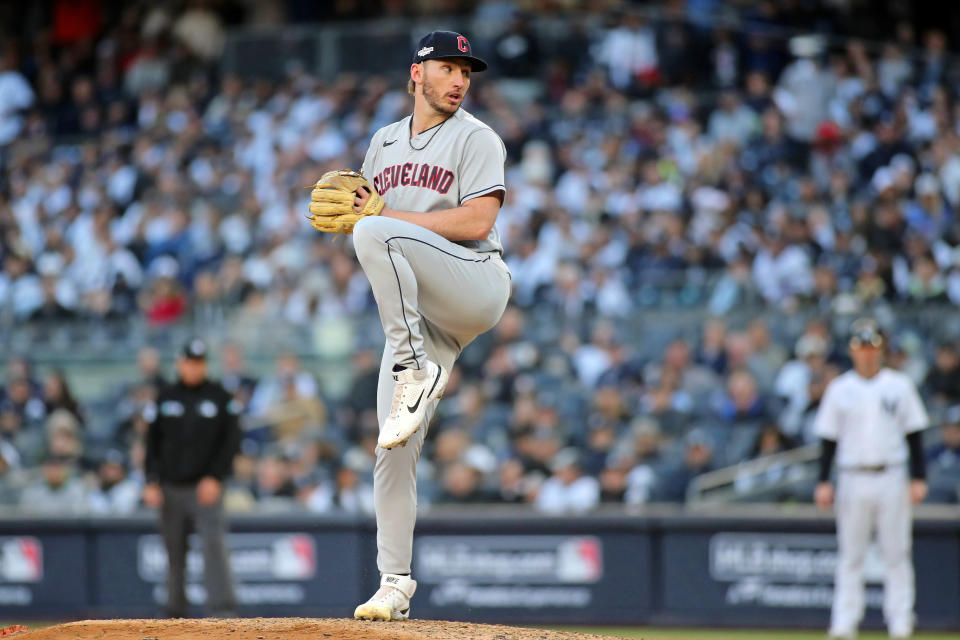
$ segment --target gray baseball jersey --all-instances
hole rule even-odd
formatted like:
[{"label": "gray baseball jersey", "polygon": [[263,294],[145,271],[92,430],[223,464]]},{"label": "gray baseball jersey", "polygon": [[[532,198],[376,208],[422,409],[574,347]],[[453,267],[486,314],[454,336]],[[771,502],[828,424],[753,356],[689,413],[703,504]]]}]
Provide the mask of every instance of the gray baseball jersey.
[{"label": "gray baseball jersey", "polygon": [[[491,128],[461,108],[445,121],[411,138],[411,115],[374,133],[362,167],[362,172],[371,182],[390,208],[404,211],[425,212],[455,208],[473,198],[504,190],[504,166],[506,154],[503,142]],[[485,241],[457,242],[462,246],[481,252],[503,250],[498,233],[495,226]]]},{"label": "gray baseball jersey", "polygon": [[[370,282],[386,337],[378,386],[378,417],[381,428],[390,410],[394,386],[392,371],[395,365],[419,369],[427,358],[450,371],[464,346],[499,322],[511,290],[509,272],[501,257],[501,245],[495,227],[484,241],[455,243],[419,225],[383,216],[368,216],[357,223],[352,234],[357,257]],[[391,208],[404,211],[427,212],[455,208],[470,199],[504,190],[505,147],[495,132],[461,108],[446,121],[411,138],[409,117],[381,129],[373,137],[361,169]],[[401,574],[410,572],[417,501],[416,466],[429,423],[438,402],[431,399],[421,428],[401,447],[385,450],[378,447],[374,479],[374,495],[377,524],[378,567],[381,573]]]}]

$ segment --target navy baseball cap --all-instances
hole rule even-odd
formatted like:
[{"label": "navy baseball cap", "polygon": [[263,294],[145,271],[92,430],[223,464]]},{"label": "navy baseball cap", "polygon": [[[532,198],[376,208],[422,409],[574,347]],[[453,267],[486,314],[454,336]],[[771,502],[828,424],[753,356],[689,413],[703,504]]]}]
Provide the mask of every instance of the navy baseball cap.
[{"label": "navy baseball cap", "polygon": [[876,348],[882,347],[884,340],[883,332],[876,320],[869,318],[862,318],[855,321],[851,326],[850,344],[852,347],[869,346]]},{"label": "navy baseball cap", "polygon": [[469,61],[473,72],[479,72],[487,69],[487,63],[472,55],[472,48],[467,38],[461,34],[450,31],[434,31],[420,39],[413,56],[413,63],[419,63],[429,59],[446,58],[462,58]]},{"label": "navy baseball cap", "polygon": [[205,360],[207,355],[207,348],[204,342],[197,338],[193,338],[184,345],[181,351],[181,357],[185,359],[198,360]]}]

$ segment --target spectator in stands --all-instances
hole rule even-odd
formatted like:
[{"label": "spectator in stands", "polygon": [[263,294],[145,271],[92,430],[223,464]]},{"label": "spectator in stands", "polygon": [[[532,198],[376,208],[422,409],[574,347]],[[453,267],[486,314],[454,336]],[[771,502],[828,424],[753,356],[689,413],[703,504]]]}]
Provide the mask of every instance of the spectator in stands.
[{"label": "spectator in stands", "polygon": [[709,435],[701,429],[692,429],[685,439],[685,445],[682,462],[663,469],[657,480],[656,486],[654,491],[655,501],[678,502],[684,502],[691,482],[697,475],[713,470],[713,442]]},{"label": "spectator in stands", "polygon": [[754,280],[758,289],[768,303],[776,305],[794,305],[798,296],[807,296],[813,289],[813,274],[809,257],[802,247],[789,241],[779,229],[769,229],[765,235],[764,246],[758,253],[753,265]]},{"label": "spectator in stands", "polygon": [[139,483],[127,477],[127,466],[125,453],[115,449],[110,449],[103,456],[97,469],[96,484],[87,496],[89,513],[100,515],[126,515],[135,511],[140,502],[142,487]]},{"label": "spectator in stands", "polygon": [[483,473],[465,460],[452,462],[453,463],[443,468],[440,491],[435,500],[435,504],[454,504],[489,503],[493,501],[493,497],[483,484]]},{"label": "spectator in stands", "polygon": [[907,204],[905,218],[910,231],[921,235],[928,243],[933,244],[948,233],[954,219],[954,215],[940,194],[940,184],[936,176],[930,173],[925,173],[917,176],[914,187],[917,199]]},{"label": "spectator in stands", "polygon": [[285,461],[281,456],[272,453],[261,457],[257,464],[256,481],[254,488],[254,496],[263,508],[283,509],[291,507],[297,492]]},{"label": "spectator in stands", "polygon": [[522,504],[529,501],[529,495],[530,483],[526,477],[523,463],[515,458],[508,458],[499,464],[497,488],[492,500],[507,504]]},{"label": "spectator in stands", "polygon": [[226,483],[224,490],[224,507],[229,512],[244,512],[251,511],[255,508],[256,500],[254,493],[256,485],[258,446],[251,439],[244,439],[241,443],[240,450],[234,458],[233,463],[233,473]]},{"label": "spectator in stands", "polygon": [[809,405],[808,393],[811,379],[815,376],[824,377],[828,351],[827,341],[815,333],[806,333],[797,340],[794,350],[796,358],[784,364],[777,374],[772,391],[785,400],[786,405],[781,416],[785,431],[794,436],[799,435],[801,417]]},{"label": "spectator in stands", "polygon": [[700,344],[695,357],[696,362],[709,368],[719,375],[725,374],[727,366],[725,346],[726,332],[726,325],[721,318],[710,318],[704,324]]},{"label": "spectator in stands", "polygon": [[24,125],[23,112],[33,104],[35,99],[35,94],[24,76],[17,70],[15,61],[9,52],[5,51],[0,57],[0,147],[4,147],[16,139]]},{"label": "spectator in stands", "polygon": [[258,381],[247,369],[242,346],[237,341],[226,341],[221,347],[220,353],[221,375],[221,383],[227,391],[231,393],[235,401],[239,402],[244,413],[248,407]]},{"label": "spectator in stands", "polygon": [[281,379],[281,395],[267,409],[264,418],[270,425],[273,441],[281,447],[299,441],[305,436],[321,432],[326,425],[327,417],[327,409],[317,396],[301,396],[294,376]]},{"label": "spectator in stands", "polygon": [[17,415],[24,428],[30,429],[42,424],[47,414],[45,405],[41,396],[32,390],[30,378],[22,377],[15,377],[7,381],[5,397],[0,402],[0,412],[11,412]]},{"label": "spectator in stands", "polygon": [[40,478],[28,484],[23,490],[20,500],[20,507],[24,512],[41,513],[51,515],[74,515],[86,513],[88,505],[85,491],[82,481],[74,475],[73,458],[61,456],[48,455],[42,463]]},{"label": "spectator in stands", "polygon": [[530,17],[519,11],[515,11],[505,29],[493,43],[493,64],[502,78],[497,87],[505,99],[517,106],[525,105],[534,101],[543,90],[543,83],[538,76],[543,68],[543,58],[538,38],[531,25]]},{"label": "spectator in stands", "polygon": [[929,492],[927,502],[955,504],[960,502],[960,405],[954,405],[946,411],[941,428],[941,442],[928,449],[926,456]]},{"label": "spectator in stands", "polygon": [[960,402],[960,358],[956,346],[953,342],[944,342],[937,346],[933,363],[933,367],[928,373],[923,385],[923,393],[930,398],[931,406],[938,406],[942,407]]},{"label": "spectator in stands", "polygon": [[685,339],[675,339],[668,344],[664,352],[662,364],[651,366],[644,374],[644,379],[649,380],[654,383],[666,384],[665,380],[671,380],[673,389],[684,392],[690,396],[696,396],[704,392],[715,388],[718,378],[711,370],[692,361],[691,348]]},{"label": "spectator in stands", "polygon": [[40,395],[42,388],[40,383],[34,374],[33,368],[30,362],[25,356],[14,355],[7,358],[6,369],[6,380],[9,384],[9,381],[22,378],[27,380],[32,395]]},{"label": "spectator in stands", "polygon": [[80,432],[80,424],[75,415],[64,409],[59,409],[49,415],[46,422],[46,450],[49,455],[60,458],[66,458],[76,463],[80,462],[84,454],[83,445]]},{"label": "spectator in stands", "polygon": [[807,143],[813,140],[817,125],[828,118],[829,110],[829,103],[832,91],[832,79],[830,71],[822,67],[819,60],[824,48],[823,38],[818,35],[794,36],[789,42],[790,52],[796,58],[784,70],[779,80],[774,96],[777,107],[786,115],[789,135],[794,141]]},{"label": "spectator in stands", "polygon": [[625,91],[633,91],[641,87],[647,88],[659,82],[659,65],[655,33],[642,14],[637,9],[627,9],[622,15],[617,25],[607,32],[599,47],[598,60],[607,66],[611,84],[618,89]]},{"label": "spectator in stands", "polygon": [[607,464],[596,475],[600,488],[599,503],[606,503],[623,504],[626,500],[626,495],[629,489],[629,474],[631,470],[629,458],[613,455]]},{"label": "spectator in stands", "polygon": [[0,410],[0,445],[3,451],[3,455],[9,464],[16,466],[21,464],[32,466],[37,462],[41,448],[36,443],[37,438],[36,430],[26,431],[22,428],[22,419],[16,412],[9,410]]},{"label": "spectator in stands", "polygon": [[769,323],[765,318],[756,318],[749,323],[747,330],[750,355],[746,366],[765,390],[769,388],[770,381],[775,380],[777,373],[787,360],[786,350],[776,341],[772,339]]},{"label": "spectator in stands", "polygon": [[161,388],[165,383],[165,379],[162,370],[162,365],[160,352],[155,347],[142,347],[137,354],[137,365],[140,381],[155,388]]},{"label": "spectator in stands", "polygon": [[72,320],[76,317],[76,313],[62,304],[57,296],[58,281],[55,275],[45,276],[42,280],[42,285],[43,299],[41,303],[29,316],[29,321],[42,323],[47,322],[59,322]]},{"label": "spectator in stands", "polygon": [[369,478],[371,474],[364,459],[353,456],[344,456],[339,462],[334,472],[335,484],[334,494],[332,500],[334,508],[347,513],[368,516],[374,516],[373,485]]},{"label": "spectator in stands", "polygon": [[788,436],[782,432],[776,424],[769,424],[762,429],[758,435],[751,450],[748,455],[749,459],[780,453],[789,450],[795,446],[794,441]]},{"label": "spectator in stands", "polygon": [[65,374],[61,369],[51,371],[44,379],[43,388],[43,397],[46,413],[51,414],[60,408],[70,412],[82,425],[83,417],[83,412],[72,392]]},{"label": "spectator in stands", "polygon": [[15,507],[19,504],[21,492],[27,481],[26,473],[21,469],[17,467],[19,457],[14,449],[4,441],[0,441],[0,507]]},{"label": "spectator in stands", "polygon": [[599,482],[593,476],[585,475],[581,466],[579,452],[573,448],[566,448],[559,452],[551,461],[550,468],[552,475],[542,483],[533,504],[537,510],[548,514],[581,513],[591,510],[599,503],[601,490]]},{"label": "spectator in stands", "polygon": [[168,326],[180,320],[187,310],[187,298],[174,278],[174,274],[165,271],[155,278],[149,289],[145,291],[139,302],[146,318],[151,325],[158,327]]},{"label": "spectator in stands", "polygon": [[645,418],[637,418],[633,423],[623,443],[623,448],[614,452],[614,456],[631,465],[626,477],[626,489],[623,500],[627,504],[643,504],[653,499],[660,468],[664,462],[663,449],[664,441],[659,427],[655,421]]},{"label": "spectator in stands", "polygon": [[708,129],[709,135],[717,141],[729,141],[741,147],[751,138],[759,128],[758,116],[750,107],[742,103],[740,96],[735,91],[727,90],[722,93],[719,102],[718,108],[711,113]]},{"label": "spectator in stands", "polygon": [[379,374],[379,362],[373,351],[368,348],[359,348],[354,350],[351,356],[351,370],[352,380],[346,397],[342,404],[339,416],[340,422],[344,425],[349,436],[355,437],[359,429],[359,417],[364,411],[376,411],[376,391]]},{"label": "spectator in stands", "polygon": [[312,374],[302,368],[298,356],[290,351],[277,357],[275,368],[275,374],[260,380],[255,389],[248,408],[251,415],[260,416],[265,415],[269,408],[282,399],[286,392],[287,380],[292,381],[299,397],[312,398],[317,396],[318,390],[317,382]]},{"label": "spectator in stands", "polygon": [[723,439],[723,461],[731,464],[744,459],[764,425],[768,424],[775,416],[769,399],[761,393],[752,375],[745,369],[732,371],[727,381],[726,393],[719,401],[715,416],[717,428],[715,433]]}]

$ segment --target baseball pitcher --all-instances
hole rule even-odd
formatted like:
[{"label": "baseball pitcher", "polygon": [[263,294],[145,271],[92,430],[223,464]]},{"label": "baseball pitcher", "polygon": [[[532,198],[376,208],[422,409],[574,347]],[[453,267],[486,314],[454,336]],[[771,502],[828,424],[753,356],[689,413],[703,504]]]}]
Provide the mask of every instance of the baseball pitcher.
[{"label": "baseball pitcher", "polygon": [[829,383],[815,421],[815,432],[822,440],[820,479],[814,499],[820,508],[828,509],[834,501],[834,489],[828,478],[835,455],[838,468],[836,498],[838,554],[830,632],[832,638],[854,638],[863,615],[865,604],[863,566],[866,549],[875,530],[885,567],[883,612],[891,638],[907,638],[912,634],[914,625],[914,577],[911,553],[911,503],[921,502],[927,493],[921,432],[928,424],[928,418],[915,386],[905,374],[881,366],[884,338],[876,322],[870,319],[859,319],[853,325],[848,349],[855,367]]},{"label": "baseball pitcher", "polygon": [[455,360],[466,345],[498,323],[510,295],[510,274],[501,257],[502,247],[494,224],[503,200],[505,148],[497,133],[460,107],[471,85],[471,73],[486,70],[486,63],[472,55],[469,40],[456,32],[438,31],[421,38],[410,64],[408,90],[415,97],[413,114],[374,133],[360,172],[340,171],[326,173],[312,190],[310,224],[321,231],[353,234],[356,255],[371,284],[386,337],[376,401],[380,426],[374,484],[380,588],[368,601],[355,608],[355,618],[390,621],[408,619],[416,582],[410,575],[416,507],[416,466],[427,428]]}]

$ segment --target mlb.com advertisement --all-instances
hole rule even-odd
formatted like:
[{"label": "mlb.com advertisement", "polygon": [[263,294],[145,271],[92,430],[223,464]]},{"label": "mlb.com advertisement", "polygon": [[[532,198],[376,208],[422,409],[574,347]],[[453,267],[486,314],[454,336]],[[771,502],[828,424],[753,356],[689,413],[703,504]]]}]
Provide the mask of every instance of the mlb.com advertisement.
[{"label": "mlb.com advertisement", "polygon": [[[243,605],[299,605],[308,601],[304,583],[312,581],[317,577],[317,555],[315,542],[312,536],[298,533],[237,533],[228,535],[228,547],[239,603]],[[161,538],[157,535],[146,535],[139,538],[137,556],[137,573],[143,581],[153,584],[154,602],[161,603],[166,601],[167,555]],[[187,596],[191,603],[202,604],[207,600],[204,584],[204,561],[201,541],[194,535],[190,541],[187,563]]]},{"label": "mlb.com advertisement", "polygon": [[[726,585],[725,602],[731,606],[748,606],[829,609],[833,598],[833,584],[837,561],[836,536],[829,534],[728,533],[718,533],[711,537],[709,544],[709,570],[712,579]],[[863,570],[866,587],[866,606],[878,610],[882,605],[883,564],[876,546],[871,544],[866,553]]]},{"label": "mlb.com advertisement", "polygon": [[495,608],[541,609],[546,608],[589,608],[595,599],[594,585],[604,578],[603,545],[599,538],[590,536],[513,535],[491,536],[422,536],[415,540],[414,574],[430,606],[438,609],[467,607],[472,609]]}]

